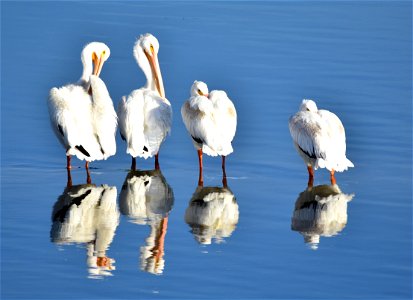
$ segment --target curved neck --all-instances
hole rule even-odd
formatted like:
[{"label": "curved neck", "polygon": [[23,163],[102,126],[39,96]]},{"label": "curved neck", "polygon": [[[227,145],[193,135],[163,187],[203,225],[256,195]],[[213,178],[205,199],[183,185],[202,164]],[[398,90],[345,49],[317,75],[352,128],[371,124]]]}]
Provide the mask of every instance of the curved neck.
[{"label": "curved neck", "polygon": [[83,71],[81,76],[79,80],[78,79],[78,83],[87,89],[89,88],[90,82],[90,76],[92,75],[93,71],[93,64],[91,59],[87,60],[85,57],[82,56]]}]

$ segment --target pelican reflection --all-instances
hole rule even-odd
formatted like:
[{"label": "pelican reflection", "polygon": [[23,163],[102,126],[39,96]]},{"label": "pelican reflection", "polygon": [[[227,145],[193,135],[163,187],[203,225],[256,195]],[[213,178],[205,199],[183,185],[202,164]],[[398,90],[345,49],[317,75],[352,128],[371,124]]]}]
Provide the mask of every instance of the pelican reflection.
[{"label": "pelican reflection", "polygon": [[225,238],[229,237],[235,229],[239,219],[239,208],[233,193],[225,183],[223,187],[203,187],[202,185],[198,185],[190,201],[185,213],[185,222],[191,227],[191,231],[197,241],[201,244],[210,244],[214,238],[215,243],[222,243]]},{"label": "pelican reflection", "polygon": [[105,184],[98,186],[92,184],[74,185],[72,186],[70,182],[62,194],[58,198],[53,207],[52,215],[51,240],[54,243],[59,245],[76,244],[85,244],[87,249],[87,261],[89,276],[91,278],[101,278],[108,275],[115,269],[113,258],[108,257],[106,253],[114,237],[116,229],[119,223],[119,213],[116,202],[117,192],[116,187],[112,187]]},{"label": "pelican reflection", "polygon": [[304,237],[305,243],[309,245],[311,249],[316,250],[320,242],[320,236],[329,237],[336,235],[343,230],[347,223],[347,203],[352,200],[355,194],[344,194],[336,184],[334,185],[321,185],[308,188],[300,193],[296,201],[292,219],[291,230],[300,232]]},{"label": "pelican reflection", "polygon": [[140,248],[140,270],[159,275],[162,274],[165,266],[165,237],[167,232],[168,220],[168,215],[173,206],[174,200],[173,191],[162,174],[160,170],[141,170],[139,171],[132,171],[128,173],[121,190],[119,203],[120,207],[120,212],[124,215],[129,217],[131,222],[140,225],[149,225],[151,229],[149,236],[146,239],[146,244]]}]

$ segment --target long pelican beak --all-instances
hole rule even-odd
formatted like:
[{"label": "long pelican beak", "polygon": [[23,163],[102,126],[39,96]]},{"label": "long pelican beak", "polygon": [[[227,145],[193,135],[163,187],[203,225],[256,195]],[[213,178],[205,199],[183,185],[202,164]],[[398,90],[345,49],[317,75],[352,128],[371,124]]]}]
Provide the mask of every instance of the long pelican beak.
[{"label": "long pelican beak", "polygon": [[92,60],[93,60],[94,68],[93,75],[99,76],[103,66],[104,62],[103,56],[104,56],[102,52],[99,58],[96,54],[97,53],[93,53]]},{"label": "long pelican beak", "polygon": [[145,49],[144,52],[149,62],[152,72],[153,79],[160,96],[165,99],[165,93],[164,88],[163,81],[159,65],[157,55],[154,51],[151,51],[151,56]]}]

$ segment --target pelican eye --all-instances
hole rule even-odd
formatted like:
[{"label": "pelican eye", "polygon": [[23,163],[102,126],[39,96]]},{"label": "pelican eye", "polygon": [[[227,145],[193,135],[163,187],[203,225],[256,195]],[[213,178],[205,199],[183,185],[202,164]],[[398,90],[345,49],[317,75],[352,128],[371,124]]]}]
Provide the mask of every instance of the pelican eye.
[{"label": "pelican eye", "polygon": [[201,90],[199,89],[198,88],[197,93],[202,96],[203,96],[203,94]]},{"label": "pelican eye", "polygon": [[105,49],[104,51],[103,49],[102,55],[104,56],[106,53]]},{"label": "pelican eye", "polygon": [[151,43],[150,48],[151,52],[153,53],[154,52],[154,48],[152,44]]}]

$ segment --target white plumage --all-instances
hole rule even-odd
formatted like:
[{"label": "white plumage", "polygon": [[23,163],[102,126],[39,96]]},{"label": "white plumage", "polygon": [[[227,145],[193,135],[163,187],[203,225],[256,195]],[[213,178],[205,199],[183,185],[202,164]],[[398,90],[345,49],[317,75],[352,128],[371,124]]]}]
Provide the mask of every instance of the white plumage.
[{"label": "white plumage", "polygon": [[199,81],[195,81],[191,87],[190,91],[191,97],[183,105],[181,109],[181,113],[183,121],[188,131],[192,138],[193,143],[198,152],[200,172],[200,180],[202,180],[202,153],[212,156],[222,155],[223,159],[223,169],[225,174],[225,157],[233,152],[232,141],[235,135],[237,123],[237,113],[234,105],[225,92],[216,90],[209,93],[207,85],[203,82]]},{"label": "white plumage", "polygon": [[81,57],[83,65],[83,73],[77,84],[71,84],[58,88],[52,88],[49,95],[48,104],[51,125],[58,139],[66,150],[67,160],[67,167],[70,168],[70,156],[74,155],[81,160],[92,161],[106,159],[110,156],[116,154],[116,145],[115,136],[117,124],[117,117],[108,91],[105,84],[98,76],[100,74],[103,64],[110,57],[110,50],[104,43],[93,42],[85,46],[82,52]]},{"label": "white plumage", "polygon": [[309,185],[312,185],[313,175],[312,169],[325,168],[331,172],[331,180],[333,185],[335,182],[334,171],[342,172],[348,169],[348,167],[354,167],[353,163],[346,158],[346,142],[345,131],[342,123],[338,117],[333,113],[326,110],[319,110],[313,100],[303,100],[299,111],[289,119],[289,128],[295,146],[298,152],[308,167],[309,175],[310,176]]},{"label": "white plumage", "polygon": [[172,111],[170,102],[166,99],[157,54],[159,50],[159,44],[157,39],[151,34],[145,34],[140,37],[135,44],[134,49],[134,55],[136,60],[146,77],[147,81],[145,86],[139,89],[132,91],[128,97],[123,97],[118,106],[119,127],[121,136],[127,142],[127,148],[126,152],[132,156],[132,169],[135,169],[136,165],[135,157],[140,157],[147,158],[155,155],[155,167],[159,169],[158,160],[158,154],[161,145],[171,130],[172,116]]},{"label": "white plumage", "polygon": [[208,94],[208,89],[205,83],[199,81],[195,81],[191,88],[191,96],[189,100],[184,103],[181,109],[182,118],[196,148],[211,156],[218,156],[216,155],[226,156],[233,152],[232,144],[231,143],[235,135],[237,122],[237,116],[235,106],[224,91],[212,91]]}]

